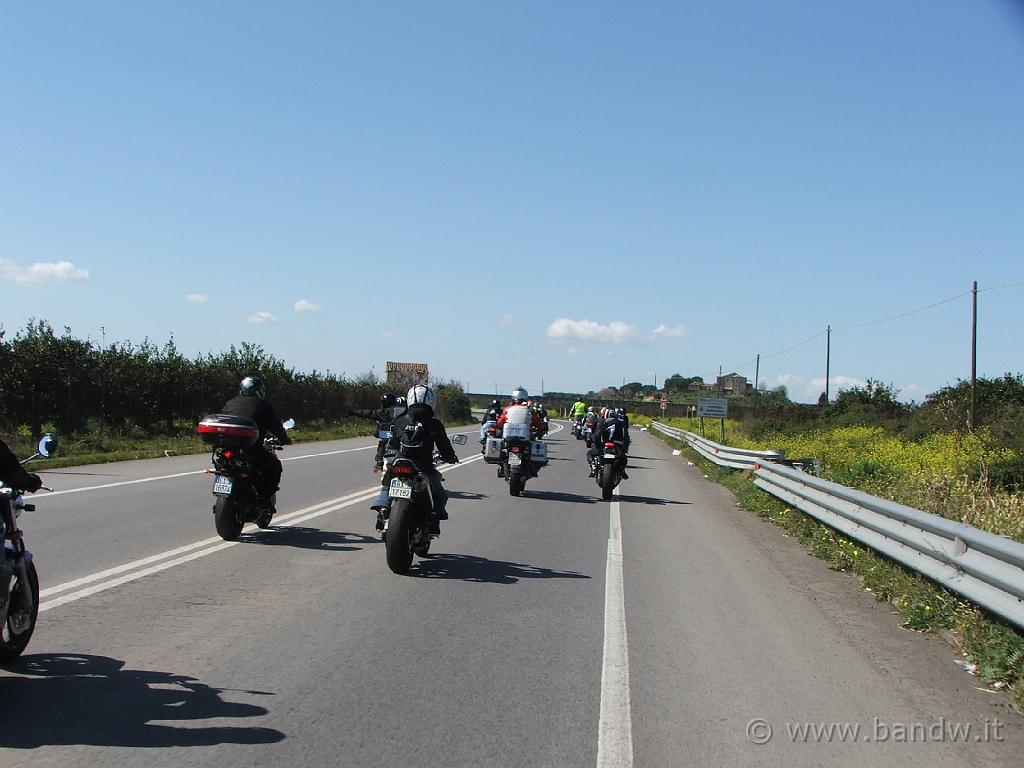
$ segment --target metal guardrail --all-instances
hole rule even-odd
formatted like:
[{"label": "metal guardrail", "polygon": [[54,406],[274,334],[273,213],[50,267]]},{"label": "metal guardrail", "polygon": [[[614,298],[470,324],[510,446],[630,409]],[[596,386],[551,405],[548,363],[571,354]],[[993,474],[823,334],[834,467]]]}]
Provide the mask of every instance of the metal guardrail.
[{"label": "metal guardrail", "polygon": [[957,522],[835,483],[777,463],[783,452],[754,452],[720,445],[694,434],[653,421],[652,428],[689,445],[702,456],[719,465],[753,471],[756,486],[846,535],[914,570],[1024,629],[1024,544]]}]

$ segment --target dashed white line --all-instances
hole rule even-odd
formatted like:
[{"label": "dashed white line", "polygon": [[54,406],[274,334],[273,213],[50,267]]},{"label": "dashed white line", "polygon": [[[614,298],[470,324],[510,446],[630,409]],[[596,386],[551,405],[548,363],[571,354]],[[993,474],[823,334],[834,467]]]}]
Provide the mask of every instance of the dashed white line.
[{"label": "dashed white line", "polygon": [[620,504],[617,498],[611,504],[608,548],[607,553],[604,637],[597,761],[598,768],[627,768],[633,765],[633,761],[628,646],[625,617]]}]

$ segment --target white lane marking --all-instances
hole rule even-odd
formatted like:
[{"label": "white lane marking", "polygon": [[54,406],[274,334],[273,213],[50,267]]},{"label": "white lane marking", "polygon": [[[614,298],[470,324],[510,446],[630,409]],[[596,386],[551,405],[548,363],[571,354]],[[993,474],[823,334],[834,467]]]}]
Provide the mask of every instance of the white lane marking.
[{"label": "white lane marking", "polygon": [[[84,598],[217,552],[242,543],[241,541],[222,542],[219,537],[204,540],[132,562],[40,591],[41,597],[67,591],[86,584],[96,583],[74,592],[41,602],[39,611],[43,612]],[[273,522],[276,527],[289,527],[374,498],[378,495],[380,487],[376,486],[286,514]],[[446,473],[458,467],[470,464],[483,459],[482,454],[438,470]],[[119,573],[126,574],[113,578],[107,578]]]},{"label": "white lane marking", "polygon": [[[117,482],[93,486],[54,491],[40,496],[40,500],[55,496],[117,487],[203,474],[206,470],[202,469],[185,472]],[[356,448],[284,458],[282,461],[292,461],[309,458],[327,456],[372,449],[377,446],[373,445]]]},{"label": "white lane marking", "polygon": [[609,536],[607,556],[604,637],[597,761],[598,768],[629,768],[633,763],[628,647],[625,618],[620,505],[617,499],[611,502]]},{"label": "white lane marking", "polygon": [[[98,485],[49,492],[38,498],[43,499],[54,496],[84,492],[170,479],[174,479],[189,476],[204,474],[206,469],[185,472]],[[368,446],[316,453],[282,458],[282,462],[301,460],[311,458],[329,456],[374,449],[376,444]]]}]

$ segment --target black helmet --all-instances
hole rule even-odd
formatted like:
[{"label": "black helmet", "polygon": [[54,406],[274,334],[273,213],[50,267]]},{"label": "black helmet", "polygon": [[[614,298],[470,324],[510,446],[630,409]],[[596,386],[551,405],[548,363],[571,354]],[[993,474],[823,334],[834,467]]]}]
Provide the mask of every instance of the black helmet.
[{"label": "black helmet", "polygon": [[253,396],[264,400],[266,396],[266,390],[263,380],[257,377],[247,376],[240,382],[240,394],[244,396]]},{"label": "black helmet", "polygon": [[396,397],[393,393],[387,392],[382,395],[380,399],[381,405],[382,407],[387,408],[394,407],[397,401]]},{"label": "black helmet", "polygon": [[501,408],[501,404],[500,400],[496,399],[493,399],[491,403],[491,407],[496,408]]}]

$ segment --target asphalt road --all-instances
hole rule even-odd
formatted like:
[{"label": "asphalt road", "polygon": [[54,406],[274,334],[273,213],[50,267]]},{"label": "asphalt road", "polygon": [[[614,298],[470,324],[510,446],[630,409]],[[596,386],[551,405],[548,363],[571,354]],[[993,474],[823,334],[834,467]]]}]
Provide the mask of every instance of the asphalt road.
[{"label": "asphalt road", "polygon": [[[614,503],[603,502],[587,473],[583,446],[563,431],[551,437],[551,463],[518,499],[477,456],[473,439],[446,475],[451,515],[432,551],[407,577],[388,572],[366,498],[375,491],[370,439],[289,447],[276,527],[227,545],[214,535],[206,457],[184,457],[54,471],[44,478],[64,493],[38,497],[38,510],[21,517],[27,543],[35,554],[43,589],[43,608],[34,639],[20,664],[0,673],[0,766],[376,766],[390,764],[465,766],[729,766],[897,766],[1021,765],[1024,727],[1001,694],[986,692],[954,664],[954,651],[939,640],[902,630],[892,610],[871,600],[851,577],[831,572],[776,528],[737,508],[733,497],[647,434],[635,434],[630,474]],[[797,734],[804,724],[861,728],[858,732]]]}]

